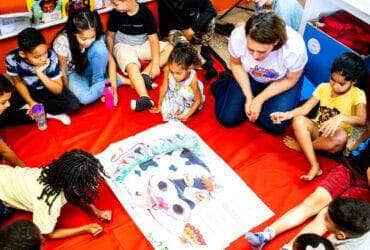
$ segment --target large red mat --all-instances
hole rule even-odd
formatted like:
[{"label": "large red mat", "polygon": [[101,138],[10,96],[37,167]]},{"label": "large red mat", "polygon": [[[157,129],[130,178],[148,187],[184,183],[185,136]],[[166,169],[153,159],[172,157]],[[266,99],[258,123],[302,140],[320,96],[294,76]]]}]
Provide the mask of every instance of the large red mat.
[{"label": "large red mat", "polygon": [[[210,85],[205,83],[206,102],[202,111],[192,117],[186,124],[200,135],[205,142],[231,166],[238,174],[276,214],[269,222],[276,218],[301,201],[315,188],[322,177],[311,183],[303,184],[298,177],[308,170],[308,164],[301,153],[295,152],[285,148],[282,142],[282,137],[267,134],[259,128],[248,122],[234,128],[225,128],[217,123],[214,112],[214,99],[210,92]],[[95,154],[101,152],[112,142],[118,141],[158,124],[162,122],[160,115],[152,114],[147,111],[139,113],[131,111],[129,107],[130,99],[137,97],[131,87],[120,87],[119,92],[119,106],[112,112],[108,112],[100,101],[83,109],[77,114],[72,116],[72,126],[65,126],[56,121],[49,120],[47,131],[38,131],[35,125],[27,125],[4,129],[1,133],[3,137],[21,158],[30,166],[40,166],[47,163],[65,151],[76,148],[80,148]],[[44,243],[43,249],[94,250],[109,249],[152,249],[150,244],[141,233],[105,183],[101,187],[101,192],[96,201],[97,206],[106,209],[111,209],[113,213],[113,219],[111,223],[103,223],[104,231],[101,235],[95,238],[89,235],[83,235],[61,240],[51,240]],[[73,205],[67,205],[63,208],[58,227],[69,227],[96,222],[95,218]],[[278,237],[275,241],[268,245],[266,249],[278,249],[298,232],[295,229]],[[249,249],[245,239],[240,238],[231,245],[229,249]],[[334,162],[326,159],[320,158],[325,176],[330,168],[334,166]],[[19,212],[13,219],[25,218],[32,219],[29,213]],[[154,90],[150,93],[156,101],[158,90]],[[203,72],[199,72],[199,77],[203,80]],[[221,65],[216,63],[218,70],[222,69]],[[261,229],[268,222],[256,228]]]}]

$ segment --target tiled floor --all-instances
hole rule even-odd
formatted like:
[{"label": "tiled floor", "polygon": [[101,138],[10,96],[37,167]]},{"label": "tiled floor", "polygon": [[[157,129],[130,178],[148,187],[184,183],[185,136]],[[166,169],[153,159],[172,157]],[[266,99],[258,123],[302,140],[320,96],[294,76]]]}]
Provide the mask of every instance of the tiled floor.
[{"label": "tiled floor", "polygon": [[[228,38],[215,32],[210,44],[213,49],[228,63],[229,57],[229,53],[227,47],[228,42]],[[235,8],[223,18],[220,20],[216,20],[216,23],[231,23],[235,24],[239,22],[245,22],[249,17],[251,13],[251,12],[245,10],[243,9]],[[222,13],[222,11],[219,15],[219,17]]]}]

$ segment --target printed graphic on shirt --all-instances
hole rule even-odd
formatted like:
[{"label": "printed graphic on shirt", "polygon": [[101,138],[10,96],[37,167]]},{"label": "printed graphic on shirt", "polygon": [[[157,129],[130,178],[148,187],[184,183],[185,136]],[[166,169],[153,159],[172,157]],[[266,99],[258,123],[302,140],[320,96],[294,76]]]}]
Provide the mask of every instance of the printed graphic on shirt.
[{"label": "printed graphic on shirt", "polygon": [[255,67],[250,69],[250,73],[253,77],[258,79],[258,78],[264,81],[272,81],[278,78],[279,77],[279,73],[273,69],[267,69],[256,65]]},{"label": "printed graphic on shirt", "polygon": [[331,118],[341,113],[340,112],[337,108],[329,108],[324,106],[320,106],[319,109],[319,114],[317,120],[318,127],[319,126],[323,124],[323,123],[327,121]]}]

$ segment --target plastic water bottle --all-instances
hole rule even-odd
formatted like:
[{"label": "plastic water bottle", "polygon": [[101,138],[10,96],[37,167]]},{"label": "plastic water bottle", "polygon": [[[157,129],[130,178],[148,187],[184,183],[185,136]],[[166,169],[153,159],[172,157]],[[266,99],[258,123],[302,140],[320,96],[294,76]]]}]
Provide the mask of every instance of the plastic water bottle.
[{"label": "plastic water bottle", "polygon": [[45,112],[43,104],[37,103],[39,104],[37,104],[33,106],[31,111],[35,118],[37,126],[39,130],[44,130],[47,128],[47,124]]},{"label": "plastic water bottle", "polygon": [[110,81],[111,80],[106,80],[104,88],[105,104],[106,107],[110,109],[112,109],[114,106],[114,93],[112,85]]}]

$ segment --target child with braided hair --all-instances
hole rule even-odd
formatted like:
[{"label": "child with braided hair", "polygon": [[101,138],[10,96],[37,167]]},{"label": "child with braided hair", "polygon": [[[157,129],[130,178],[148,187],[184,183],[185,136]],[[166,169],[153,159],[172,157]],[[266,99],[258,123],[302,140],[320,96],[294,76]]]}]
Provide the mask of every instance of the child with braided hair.
[{"label": "child with braided hair", "polygon": [[[56,224],[62,208],[67,202],[70,202],[87,209],[98,218],[105,221],[111,221],[111,211],[98,209],[91,203],[98,194],[98,187],[103,175],[106,175],[100,162],[91,154],[81,150],[72,150],[64,154],[43,168],[23,168],[17,167],[13,168],[6,165],[0,165],[0,220],[6,219],[10,215],[9,211],[14,212],[13,208],[29,211],[33,213],[33,221],[38,227],[43,235],[51,239],[62,238],[85,233],[88,233],[94,236],[102,232],[102,228],[98,223],[89,224],[74,228],[61,228],[55,229]],[[3,214],[3,210],[8,213]]]}]

